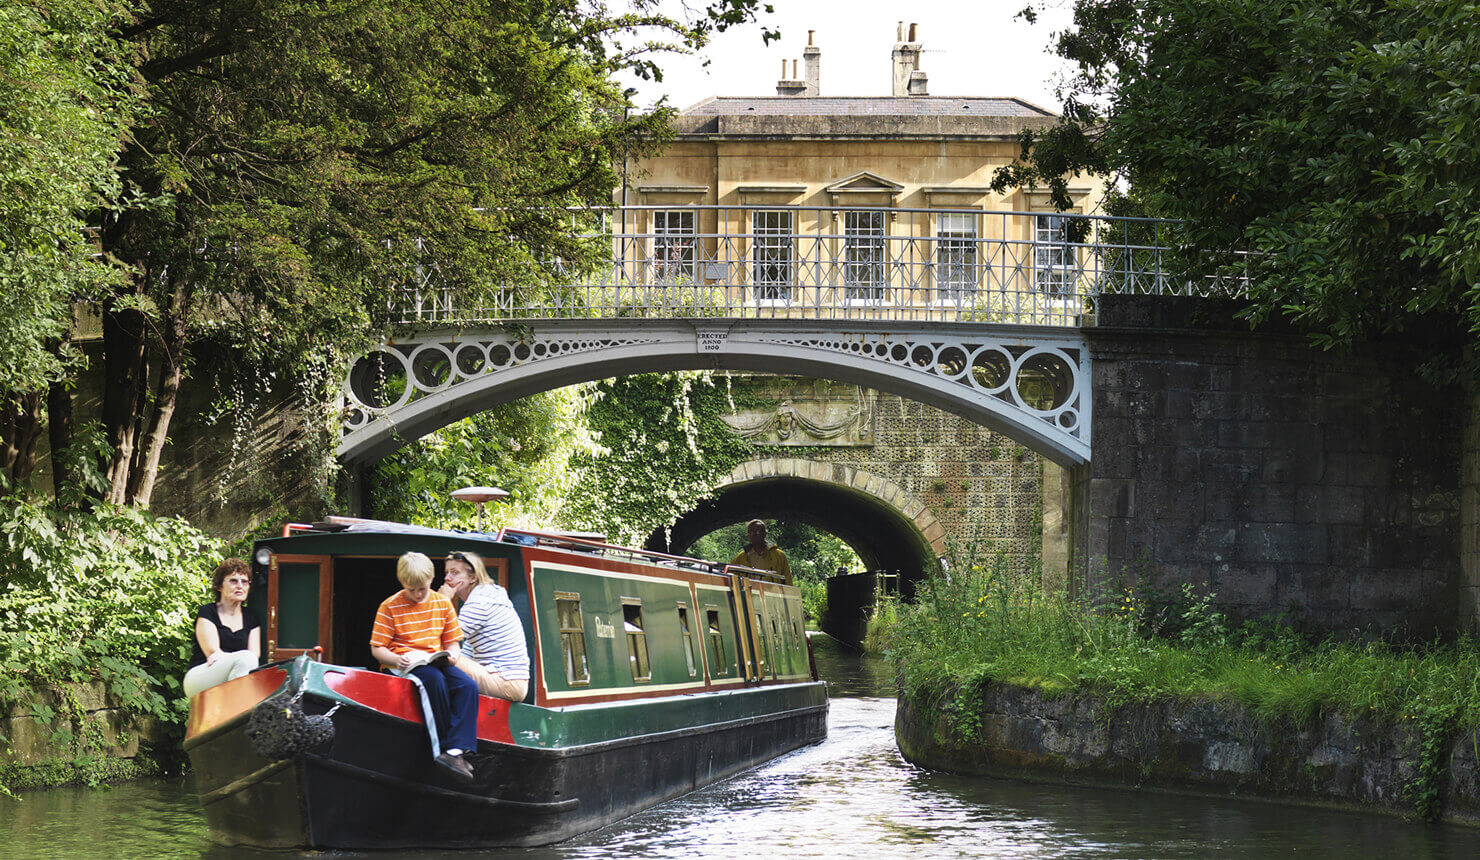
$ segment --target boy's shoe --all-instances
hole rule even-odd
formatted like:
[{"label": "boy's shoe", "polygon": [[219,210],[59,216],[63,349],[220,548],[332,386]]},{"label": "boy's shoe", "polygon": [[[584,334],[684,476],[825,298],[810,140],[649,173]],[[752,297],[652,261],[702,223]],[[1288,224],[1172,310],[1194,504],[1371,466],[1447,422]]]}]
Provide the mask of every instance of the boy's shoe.
[{"label": "boy's shoe", "polygon": [[438,755],[435,760],[436,764],[444,769],[460,781],[471,783],[474,779],[474,771],[462,755],[453,755],[445,752]]}]

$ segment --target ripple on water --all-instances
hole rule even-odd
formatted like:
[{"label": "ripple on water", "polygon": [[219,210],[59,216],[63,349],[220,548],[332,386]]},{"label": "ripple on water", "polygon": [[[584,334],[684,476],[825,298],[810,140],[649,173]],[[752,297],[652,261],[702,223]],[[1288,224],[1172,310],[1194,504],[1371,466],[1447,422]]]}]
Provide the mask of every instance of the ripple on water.
[{"label": "ripple on water", "polygon": [[[915,769],[901,758],[893,740],[894,699],[841,697],[831,700],[828,739],[720,784],[711,786],[562,845],[541,849],[474,852],[406,852],[372,855],[376,860],[508,857],[536,860],[560,858],[830,858],[970,857],[975,858],[1203,858],[1212,857],[1390,858],[1480,858],[1480,831],[1449,827],[1420,827],[1392,817],[1324,811],[1220,798],[1181,797],[1147,792],[1086,789],[954,776]],[[156,781],[102,791],[70,789],[25,794],[22,802],[0,799],[0,858],[206,858],[220,860],[285,856],[207,847],[206,830],[191,788],[183,782]],[[828,672],[847,662],[833,659]]]}]

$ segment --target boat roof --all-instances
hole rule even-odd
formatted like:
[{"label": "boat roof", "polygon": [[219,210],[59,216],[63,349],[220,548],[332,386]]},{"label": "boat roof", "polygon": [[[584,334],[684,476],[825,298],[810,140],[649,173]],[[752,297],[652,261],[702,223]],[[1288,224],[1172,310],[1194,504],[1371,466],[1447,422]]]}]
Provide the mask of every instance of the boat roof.
[{"label": "boat roof", "polygon": [[278,543],[308,539],[313,543],[329,543],[329,550],[344,536],[366,537],[383,551],[403,551],[394,547],[394,542],[374,539],[414,536],[429,538],[436,549],[449,549],[474,543],[540,547],[601,556],[631,562],[714,573],[733,572],[754,578],[769,579],[780,577],[773,572],[607,543],[600,533],[555,530],[549,531],[503,527],[497,533],[444,529],[380,520],[338,516],[332,516],[312,524],[288,523],[281,536],[257,542],[277,549]]}]

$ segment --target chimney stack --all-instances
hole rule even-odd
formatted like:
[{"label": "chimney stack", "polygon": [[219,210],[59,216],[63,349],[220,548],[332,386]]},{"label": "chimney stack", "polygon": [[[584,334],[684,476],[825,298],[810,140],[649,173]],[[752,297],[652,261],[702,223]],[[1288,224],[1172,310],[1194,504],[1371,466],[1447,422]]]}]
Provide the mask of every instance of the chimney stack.
[{"label": "chimney stack", "polygon": [[805,74],[805,96],[816,97],[820,95],[820,49],[814,45],[814,30],[808,30],[808,44],[803,52],[803,58]]},{"label": "chimney stack", "polygon": [[921,46],[917,38],[917,23],[910,23],[908,31],[908,40],[905,39],[904,21],[897,24],[897,41],[892,53],[892,96],[928,96],[927,74],[920,69]]},{"label": "chimney stack", "polygon": [[820,87],[820,49],[813,44],[814,31],[808,30],[809,41],[803,53],[805,74],[804,78],[798,76],[798,68],[796,59],[790,61],[790,75],[788,75],[787,60],[782,61],[781,79],[777,83],[777,95],[791,97],[818,96]]},{"label": "chimney stack", "polygon": [[778,96],[798,97],[806,94],[806,86],[805,82],[797,78],[796,60],[790,60],[791,73],[788,77],[788,60],[782,59],[781,78],[777,83],[776,90]]}]

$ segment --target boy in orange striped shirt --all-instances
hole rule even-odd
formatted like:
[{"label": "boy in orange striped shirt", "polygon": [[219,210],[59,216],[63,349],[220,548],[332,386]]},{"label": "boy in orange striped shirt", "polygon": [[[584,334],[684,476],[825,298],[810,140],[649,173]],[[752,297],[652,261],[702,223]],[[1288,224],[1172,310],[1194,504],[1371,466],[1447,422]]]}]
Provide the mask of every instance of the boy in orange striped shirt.
[{"label": "boy in orange striped shirt", "polygon": [[477,683],[446,660],[414,666],[416,652],[450,651],[455,660],[462,635],[453,606],[446,597],[430,589],[435,570],[429,558],[421,553],[409,552],[398,559],[397,576],[403,588],[379,604],[370,641],[372,655],[386,668],[413,675],[421,682],[424,712],[429,711],[429,723],[435,730],[441,749],[434,751],[436,763],[464,782],[473,780],[475,774],[463,754],[466,750],[475,750],[478,695]]}]

